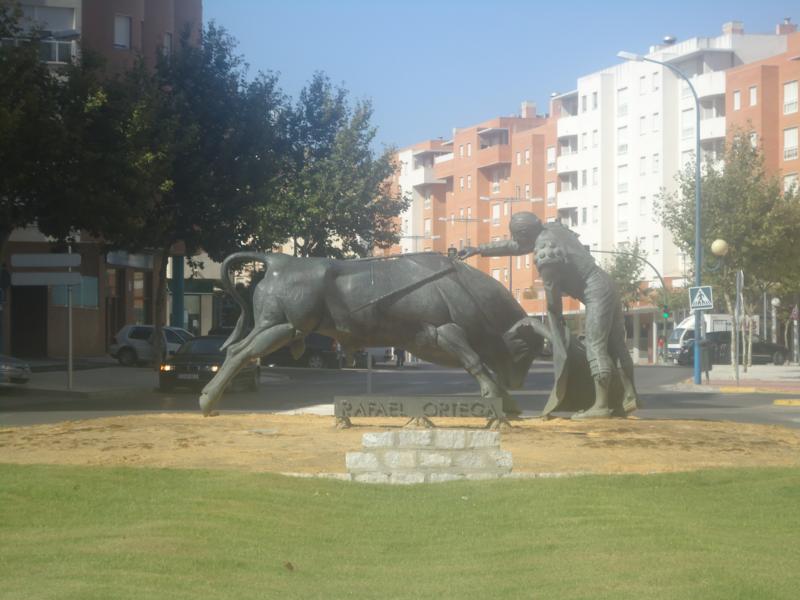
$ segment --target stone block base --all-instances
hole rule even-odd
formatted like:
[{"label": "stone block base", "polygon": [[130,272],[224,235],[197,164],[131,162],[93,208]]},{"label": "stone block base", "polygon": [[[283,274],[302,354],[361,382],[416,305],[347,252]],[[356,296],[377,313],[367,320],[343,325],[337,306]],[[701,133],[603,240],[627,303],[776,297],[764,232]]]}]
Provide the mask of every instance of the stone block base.
[{"label": "stone block base", "polygon": [[495,479],[508,476],[512,469],[512,455],[500,449],[500,435],[498,431],[451,429],[407,430],[363,434],[361,451],[346,453],[346,467],[352,481],[370,483],[411,484],[415,483]]}]

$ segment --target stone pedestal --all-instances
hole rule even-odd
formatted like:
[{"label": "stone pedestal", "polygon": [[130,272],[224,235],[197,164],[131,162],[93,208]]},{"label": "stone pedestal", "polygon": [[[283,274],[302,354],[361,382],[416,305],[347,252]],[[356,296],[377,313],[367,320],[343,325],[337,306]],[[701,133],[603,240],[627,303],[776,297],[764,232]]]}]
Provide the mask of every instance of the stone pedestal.
[{"label": "stone pedestal", "polygon": [[346,467],[352,481],[371,483],[409,484],[464,480],[497,479],[508,475],[512,468],[512,453],[500,450],[500,435],[498,431],[451,429],[405,430],[363,434],[362,442],[363,451],[346,453]]}]

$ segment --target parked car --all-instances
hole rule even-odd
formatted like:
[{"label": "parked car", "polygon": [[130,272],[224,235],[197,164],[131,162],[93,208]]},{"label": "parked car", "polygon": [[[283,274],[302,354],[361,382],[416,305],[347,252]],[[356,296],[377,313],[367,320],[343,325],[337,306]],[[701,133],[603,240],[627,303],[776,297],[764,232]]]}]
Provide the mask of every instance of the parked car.
[{"label": "parked car", "polygon": [[289,345],[284,346],[272,353],[262,358],[262,364],[273,366],[291,366],[317,368],[339,368],[341,354],[338,343],[332,338],[318,333],[312,333],[305,337],[305,352],[296,360],[292,355]]},{"label": "parked car", "polygon": [[24,384],[28,382],[30,378],[31,372],[30,366],[25,362],[19,359],[9,356],[0,354],[0,385],[9,385]]},{"label": "parked car", "polygon": [[[225,352],[220,349],[226,338],[225,336],[201,336],[189,340],[182,345],[175,354],[162,363],[159,370],[159,386],[161,390],[167,391],[180,386],[186,386],[194,388],[202,387],[210,381],[222,366],[225,358]],[[249,390],[254,391],[258,388],[260,380],[260,368],[257,359],[252,359],[239,371],[234,379],[233,383],[238,384]]]},{"label": "parked car", "polygon": [[[126,325],[115,335],[109,348],[110,355],[118,360],[122,366],[131,366],[156,360],[153,344],[155,327],[151,325]],[[163,327],[162,332],[167,357],[173,355],[183,343],[195,337],[185,329],[174,327]]]},{"label": "parked car", "polygon": [[[752,363],[757,364],[773,363],[777,365],[783,365],[789,355],[789,349],[783,346],[769,342],[754,334],[752,338]],[[710,347],[712,364],[729,364],[731,359],[730,353],[731,347],[731,331],[714,331],[705,333]],[[682,346],[677,358],[678,365],[693,365],[694,357],[694,340],[690,339]],[[743,356],[743,344],[741,341],[739,355],[741,363]]]},{"label": "parked car", "polygon": [[387,363],[391,363],[395,360],[395,356],[392,347],[369,347],[355,353],[354,357],[355,361],[355,366],[358,368],[367,368],[367,355],[371,356],[373,366]]}]

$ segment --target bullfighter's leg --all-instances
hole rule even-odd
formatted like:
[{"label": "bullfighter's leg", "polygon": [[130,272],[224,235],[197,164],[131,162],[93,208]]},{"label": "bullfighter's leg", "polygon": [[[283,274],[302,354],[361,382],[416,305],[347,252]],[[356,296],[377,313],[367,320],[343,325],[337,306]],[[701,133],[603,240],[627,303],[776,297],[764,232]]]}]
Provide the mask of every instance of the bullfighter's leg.
[{"label": "bullfighter's leg", "polygon": [[201,393],[199,403],[204,415],[209,416],[227,386],[248,360],[270,353],[283,346],[294,338],[296,331],[293,325],[286,323],[276,325],[270,324],[261,325],[255,329],[243,340],[228,348],[227,356],[222,366],[213,379],[206,385]]},{"label": "bullfighter's leg", "polygon": [[[572,419],[608,418],[613,413],[609,407],[609,396],[612,373],[616,368],[616,364],[609,352],[608,343],[613,321],[613,316],[604,314],[604,306],[598,306],[599,302],[586,302],[586,337],[585,341],[587,357],[594,382],[595,392],[595,402],[589,409],[573,414]],[[612,317],[610,323],[608,317]]]},{"label": "bullfighter's leg", "polygon": [[470,347],[465,330],[453,323],[449,323],[436,328],[436,340],[439,347],[457,357],[466,371],[472,375],[479,383],[482,397],[499,397],[503,399],[503,411],[509,416],[518,416],[521,412],[515,400],[496,383],[476,352]]},{"label": "bullfighter's leg", "polygon": [[619,373],[624,390],[624,396],[622,408],[625,414],[632,412],[639,407],[639,401],[634,382],[634,365],[625,342],[625,333],[623,317],[620,311],[615,317],[609,340],[609,347],[611,355],[619,361],[620,367]]}]

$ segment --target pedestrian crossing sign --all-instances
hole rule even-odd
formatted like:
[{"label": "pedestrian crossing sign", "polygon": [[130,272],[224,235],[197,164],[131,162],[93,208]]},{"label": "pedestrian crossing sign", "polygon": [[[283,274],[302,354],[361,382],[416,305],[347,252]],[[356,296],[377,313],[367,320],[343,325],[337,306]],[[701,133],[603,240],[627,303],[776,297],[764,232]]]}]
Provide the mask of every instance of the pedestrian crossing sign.
[{"label": "pedestrian crossing sign", "polygon": [[713,301],[712,286],[700,286],[698,287],[690,287],[689,290],[690,310],[713,310]]}]

